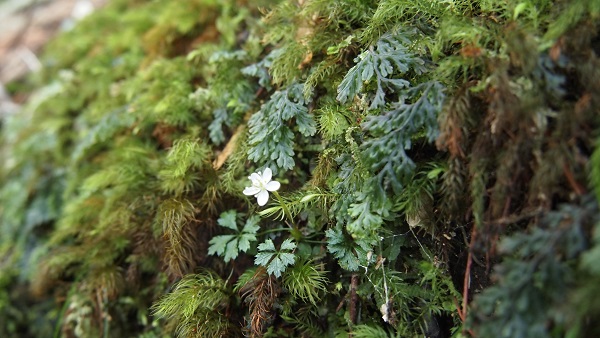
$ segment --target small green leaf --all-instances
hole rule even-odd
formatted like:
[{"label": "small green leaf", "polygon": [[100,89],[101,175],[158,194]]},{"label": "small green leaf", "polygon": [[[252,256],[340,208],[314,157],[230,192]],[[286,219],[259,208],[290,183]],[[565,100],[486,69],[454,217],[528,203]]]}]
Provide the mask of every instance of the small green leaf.
[{"label": "small green leaf", "polygon": [[254,234],[261,228],[258,224],[260,220],[260,217],[254,215],[249,218],[248,219],[242,230],[242,233],[250,234]]},{"label": "small green leaf", "polygon": [[255,257],[255,262],[253,262],[257,265],[267,266],[271,259],[274,255],[274,253],[270,252],[259,252]]},{"label": "small green leaf", "polygon": [[279,251],[276,251],[275,247],[271,239],[267,239],[266,241],[258,246],[259,252],[255,258],[255,264],[267,267],[267,272],[274,275],[276,277],[281,277],[287,266],[295,264],[295,254],[287,251],[291,251],[296,248],[296,244],[291,239],[287,239],[283,242]]},{"label": "small green leaf", "polygon": [[243,234],[239,237],[238,244],[238,250],[240,251],[247,252],[247,251],[250,247],[250,242],[256,241],[256,236],[252,234]]},{"label": "small green leaf", "polygon": [[266,241],[258,245],[258,250],[263,251],[275,251],[275,247],[272,240],[271,239],[267,239]]},{"label": "small green leaf", "polygon": [[276,276],[274,277],[281,277],[282,272],[285,271],[286,267],[295,263],[295,255],[291,253],[279,253],[270,263],[267,268],[267,272]]},{"label": "small green leaf", "polygon": [[208,253],[209,255],[213,255],[215,254],[219,256],[223,255],[226,249],[227,243],[231,241],[235,236],[233,235],[223,235],[219,236],[216,236],[212,238],[209,242],[210,245]]},{"label": "small green leaf", "polygon": [[247,252],[251,247],[250,242],[256,241],[256,233],[260,228],[258,224],[260,218],[255,215],[249,218],[241,231],[239,231],[236,223],[237,217],[237,213],[234,209],[223,213],[218,220],[218,224],[222,226],[236,231],[236,235],[222,235],[213,237],[210,241],[211,246],[209,248],[208,254],[213,255],[224,256],[224,261],[227,262],[238,257],[239,252]]},{"label": "small green leaf", "polygon": [[221,226],[237,231],[238,229],[236,221],[237,215],[237,211],[235,210],[229,210],[227,211],[222,213],[217,221],[217,223]]},{"label": "small green leaf", "polygon": [[296,244],[290,239],[286,239],[281,245],[281,249],[279,250],[290,250],[290,251],[295,249],[296,248]]},{"label": "small green leaf", "polygon": [[329,229],[325,232],[327,239],[328,244],[327,247],[328,251],[337,259],[340,266],[345,269],[351,271],[357,271],[359,267],[359,262],[357,257],[353,251],[353,243],[349,243],[349,242],[344,236],[340,226],[335,228]]},{"label": "small green leaf", "polygon": [[237,258],[239,252],[238,249],[238,240],[239,239],[235,238],[227,244],[226,250],[225,253],[224,261],[227,262],[233,259]]}]

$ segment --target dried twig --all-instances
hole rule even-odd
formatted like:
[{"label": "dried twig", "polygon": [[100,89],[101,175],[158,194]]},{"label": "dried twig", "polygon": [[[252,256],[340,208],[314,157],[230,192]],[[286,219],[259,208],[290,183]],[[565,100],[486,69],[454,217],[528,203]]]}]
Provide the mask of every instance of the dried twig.
[{"label": "dried twig", "polygon": [[356,309],[358,301],[358,297],[356,291],[358,287],[358,274],[354,273],[351,278],[350,293],[351,293],[349,309],[350,315],[350,319],[352,323],[352,324],[356,324],[356,313]]}]

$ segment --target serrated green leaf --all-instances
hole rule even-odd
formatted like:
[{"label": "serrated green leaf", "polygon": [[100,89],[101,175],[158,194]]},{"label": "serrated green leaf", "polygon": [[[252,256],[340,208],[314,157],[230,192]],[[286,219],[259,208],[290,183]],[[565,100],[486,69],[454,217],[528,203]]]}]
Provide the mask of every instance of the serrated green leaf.
[{"label": "serrated green leaf", "polygon": [[290,251],[295,249],[296,248],[296,244],[291,239],[287,238],[281,245],[280,250],[290,250]]},{"label": "serrated green leaf", "polygon": [[295,253],[285,252],[293,250],[296,248],[296,244],[290,239],[284,240],[279,251],[276,251],[275,247],[271,239],[268,239],[263,243],[258,246],[260,252],[256,255],[255,264],[267,267],[267,272],[276,276],[276,277],[280,277],[285,270],[287,266],[294,264],[295,260]]},{"label": "serrated green leaf", "polygon": [[250,247],[250,242],[256,241],[257,240],[255,235],[253,234],[243,234],[239,237],[238,244],[238,250],[240,251],[247,252],[247,251]]},{"label": "serrated green leaf", "polygon": [[249,234],[256,234],[256,232],[261,228],[258,224],[261,218],[256,215],[254,215],[247,219],[247,220],[242,230],[242,233]]},{"label": "serrated green leaf", "polygon": [[224,261],[227,262],[238,257],[240,251],[245,252],[250,249],[250,242],[256,241],[256,233],[260,228],[258,225],[260,218],[256,215],[249,218],[240,233],[236,224],[237,218],[237,213],[234,209],[229,211],[223,212],[218,220],[218,224],[222,226],[236,231],[238,233],[234,235],[226,235],[216,236],[211,239],[208,253],[211,255],[215,254],[219,256],[224,256]]},{"label": "serrated green leaf", "polygon": [[367,199],[359,203],[351,204],[348,211],[353,220],[347,225],[347,229],[350,234],[362,237],[375,231],[380,227],[383,222],[382,217],[376,214],[371,211],[371,200]]},{"label": "serrated green leaf", "polygon": [[274,275],[276,277],[281,277],[281,274],[285,271],[286,267],[295,263],[295,255],[291,253],[279,253],[270,263],[267,268],[267,272]]},{"label": "serrated green leaf", "polygon": [[260,252],[256,254],[254,263],[257,265],[267,266],[271,259],[275,254],[272,252]]},{"label": "serrated green leaf", "polygon": [[210,246],[208,252],[209,255],[215,255],[222,256],[226,249],[228,241],[229,243],[235,236],[233,235],[219,235],[221,236],[216,236],[212,238],[209,242]]},{"label": "serrated green leaf", "polygon": [[237,218],[237,211],[235,210],[229,210],[227,211],[222,213],[217,221],[219,225],[233,230],[238,231],[237,222],[236,224]]},{"label": "serrated green leaf", "polygon": [[268,239],[264,242],[258,245],[258,250],[261,251],[269,251],[273,252],[276,251],[273,241],[270,239]]},{"label": "serrated green leaf", "polygon": [[328,245],[327,243],[327,248],[330,253],[337,259],[340,266],[345,269],[351,271],[357,271],[359,267],[359,262],[356,256],[353,251],[353,247],[352,243],[348,243],[343,234],[342,230],[337,227],[326,230],[325,234],[326,234]]},{"label": "serrated green leaf", "polygon": [[230,241],[227,245],[225,252],[224,261],[228,262],[233,259],[237,258],[239,252],[238,249],[238,240],[239,239],[235,238],[234,239]]}]

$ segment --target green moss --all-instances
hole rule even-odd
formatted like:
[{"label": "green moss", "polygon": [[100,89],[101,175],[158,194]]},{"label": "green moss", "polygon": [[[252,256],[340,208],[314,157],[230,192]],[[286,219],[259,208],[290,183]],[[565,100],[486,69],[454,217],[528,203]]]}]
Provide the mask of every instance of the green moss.
[{"label": "green moss", "polygon": [[[43,58],[46,68],[17,90],[34,89],[23,111],[1,121],[0,138],[0,337],[38,336],[53,331],[57,337],[265,336],[464,337],[478,332],[512,338],[518,331],[541,337],[588,336],[598,307],[588,301],[578,308],[576,301],[598,292],[597,274],[589,263],[598,250],[598,240],[588,241],[595,232],[597,201],[588,192],[600,192],[598,139],[600,102],[598,45],[599,0],[453,1],[241,1],[159,1],[115,0],[51,42]],[[263,208],[241,191],[252,183],[246,177],[269,166],[281,187]]]}]

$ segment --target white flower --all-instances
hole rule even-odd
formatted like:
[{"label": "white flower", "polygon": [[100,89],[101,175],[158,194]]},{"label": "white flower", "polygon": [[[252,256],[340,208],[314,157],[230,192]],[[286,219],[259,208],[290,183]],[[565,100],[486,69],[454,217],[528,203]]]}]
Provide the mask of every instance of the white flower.
[{"label": "white flower", "polygon": [[259,170],[257,173],[252,173],[248,178],[252,181],[252,186],[248,187],[244,189],[243,193],[248,196],[252,196],[256,197],[259,206],[263,206],[267,203],[269,196],[269,191],[277,191],[280,187],[280,183],[276,181],[271,181],[272,173],[271,169],[267,167],[262,174]]}]

